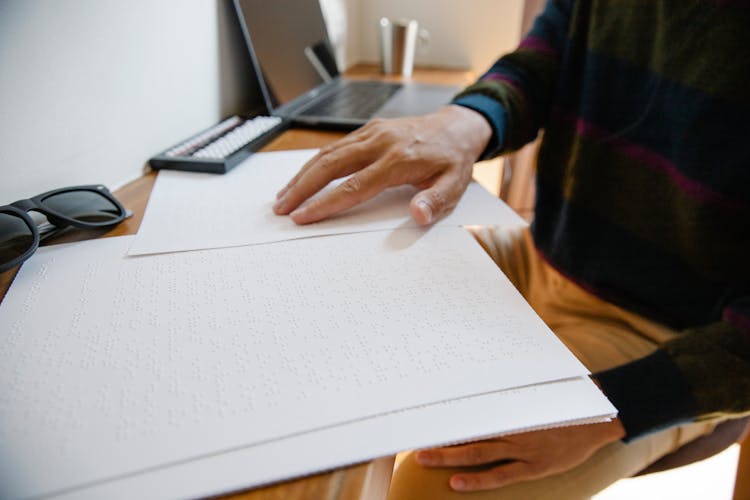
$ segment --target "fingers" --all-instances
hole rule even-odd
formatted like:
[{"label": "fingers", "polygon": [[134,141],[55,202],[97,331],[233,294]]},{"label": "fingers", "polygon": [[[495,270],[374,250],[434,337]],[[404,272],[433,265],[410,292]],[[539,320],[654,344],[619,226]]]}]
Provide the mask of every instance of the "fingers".
[{"label": "fingers", "polygon": [[324,219],[334,214],[348,209],[373,197],[391,185],[387,159],[383,158],[375,162],[367,168],[357,172],[335,188],[324,194],[309,201],[289,215],[296,224],[306,224]]},{"label": "fingers", "polygon": [[274,207],[274,213],[281,215],[288,214],[298,208],[302,203],[320,190],[333,180],[346,176],[363,168],[372,161],[374,154],[366,143],[358,141],[347,141],[333,149],[324,149],[302,167],[300,171],[277,196],[277,201]]},{"label": "fingers", "polygon": [[447,172],[436,178],[430,187],[416,194],[412,199],[410,205],[410,211],[413,219],[420,225],[428,225],[447,215],[457,204],[466,189],[469,179],[462,180],[460,175],[455,172]]},{"label": "fingers", "polygon": [[[449,108],[429,116],[370,122],[361,129],[326,148],[304,165],[294,178],[279,192],[273,210],[278,215],[289,214],[294,222],[302,224],[318,221],[371,198],[388,187],[409,183],[423,190],[411,200],[410,211],[415,221],[422,225],[431,224],[451,211],[465,190],[471,175],[471,165],[478,154],[474,152],[475,147],[466,147],[477,142],[475,130],[456,122],[466,121],[465,110]],[[337,187],[313,197],[332,181],[352,175]]]},{"label": "fingers", "polygon": [[465,445],[427,450],[417,452],[416,459],[421,465],[433,467],[467,467],[483,465],[503,461],[507,462],[487,470],[476,472],[461,472],[450,477],[449,484],[454,490],[463,491],[471,491],[491,489],[508,485],[517,482],[533,479],[540,476],[538,468],[532,464],[519,458],[519,451],[513,443],[500,439],[486,441],[482,441]]},{"label": "fingers", "polygon": [[366,124],[363,128],[351,133],[340,139],[332,143],[322,147],[318,153],[306,163],[294,177],[277,193],[276,198],[281,199],[285,193],[294,186],[305,173],[316,165],[321,159],[337,150],[341,149],[356,143],[365,141],[369,136],[369,130]]},{"label": "fingers", "polygon": [[451,467],[470,466],[486,464],[502,460],[515,459],[513,444],[497,439],[497,440],[481,441],[464,445],[417,451],[415,459],[422,465],[430,467]]},{"label": "fingers", "polygon": [[566,471],[578,466],[588,460],[599,449],[625,436],[624,430],[620,422],[565,427],[521,433],[503,438],[497,438],[465,445],[421,451],[416,454],[416,461],[423,465],[433,467],[470,467],[484,465],[492,468],[485,470],[469,470],[455,474],[450,479],[450,486],[454,489],[464,491],[483,490],[497,488],[522,481],[533,480]]},{"label": "fingers", "polygon": [[[364,169],[358,171],[344,182],[329,192],[309,201],[290,214],[293,221],[298,224],[312,223],[348,209],[373,197],[389,187],[399,184],[408,183],[411,176],[419,176],[420,169],[412,164],[410,172],[407,168],[398,168],[402,162],[390,155],[386,155]],[[466,189],[470,177],[464,179],[459,170],[449,170],[435,177],[431,186],[413,197],[410,204],[410,211],[413,218],[419,225],[428,225],[447,215],[456,205]],[[320,186],[312,194],[324,186]]]},{"label": "fingers", "polygon": [[494,489],[509,485],[515,483],[535,479],[540,476],[525,462],[516,461],[493,468],[489,470],[475,473],[461,473],[453,475],[449,480],[449,484],[452,489],[459,491],[474,491]]}]

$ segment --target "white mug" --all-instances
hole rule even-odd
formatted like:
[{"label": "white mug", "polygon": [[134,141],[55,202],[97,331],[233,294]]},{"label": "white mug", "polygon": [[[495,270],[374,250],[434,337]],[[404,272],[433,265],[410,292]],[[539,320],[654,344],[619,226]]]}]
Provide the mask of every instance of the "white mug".
[{"label": "white mug", "polygon": [[407,78],[412,74],[417,41],[426,46],[429,42],[429,33],[425,29],[420,30],[416,20],[402,20],[394,21],[384,17],[379,20],[380,34],[381,60],[381,69],[384,74],[399,74]]}]

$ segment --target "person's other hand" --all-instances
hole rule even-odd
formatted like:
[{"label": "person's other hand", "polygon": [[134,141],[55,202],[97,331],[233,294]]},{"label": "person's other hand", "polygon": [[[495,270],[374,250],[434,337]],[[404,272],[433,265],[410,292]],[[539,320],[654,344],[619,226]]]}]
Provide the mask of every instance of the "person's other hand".
[{"label": "person's other hand", "polygon": [[419,464],[429,467],[458,467],[496,464],[495,466],[476,472],[464,472],[452,475],[450,479],[450,488],[460,491],[472,491],[498,488],[518,482],[537,479],[566,471],[582,463],[601,447],[611,442],[621,439],[626,435],[620,421],[616,419],[611,422],[598,424],[571,426],[524,433],[462,445],[425,450],[417,452],[415,458]]},{"label": "person's other hand", "polygon": [[[281,215],[289,214],[296,224],[305,224],[320,220],[350,208],[373,197],[387,188],[409,183],[421,190],[411,199],[410,212],[418,224],[429,224],[446,214],[457,204],[471,178],[473,164],[485,148],[492,134],[489,123],[478,112],[452,104],[428,116],[387,120],[374,120],[338,141],[321,149],[277,195],[274,213]],[[315,198],[309,199],[332,180],[354,174],[333,189]]]}]

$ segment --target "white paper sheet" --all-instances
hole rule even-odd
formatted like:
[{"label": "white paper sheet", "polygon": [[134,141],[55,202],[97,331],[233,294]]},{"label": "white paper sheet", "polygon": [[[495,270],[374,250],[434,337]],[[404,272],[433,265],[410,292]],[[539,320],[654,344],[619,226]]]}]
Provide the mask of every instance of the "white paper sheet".
[{"label": "white paper sheet", "polygon": [[394,454],[400,451],[448,444],[559,425],[605,421],[614,416],[615,410],[589,378],[580,378],[481,395],[395,412],[309,432],[175,465],[158,468],[138,474],[75,490],[53,497],[57,500],[139,499],[190,498],[214,496]]},{"label": "white paper sheet", "polygon": [[[414,187],[406,186],[390,189],[371,200],[335,218],[306,226],[296,226],[288,216],[276,216],[272,210],[276,192],[286,184],[306,161],[316,153],[315,149],[256,154],[226,174],[220,175],[162,170],[159,173],[135,242],[129,251],[130,255],[137,255],[275,242],[307,237],[409,227],[417,227],[409,213],[409,201],[417,191]],[[527,224],[513,210],[476,183],[472,183],[453,212],[436,224],[450,226],[473,225],[523,225]]]},{"label": "white paper sheet", "polygon": [[34,496],[100,480],[383,413],[456,398],[587,374],[585,368],[563,347],[466,231],[448,227],[358,234],[265,245],[121,259],[133,237],[112,238],[41,249],[22,268],[0,308],[0,331],[6,332],[0,347],[0,440],[3,454],[1,484],[11,484],[10,496]]}]

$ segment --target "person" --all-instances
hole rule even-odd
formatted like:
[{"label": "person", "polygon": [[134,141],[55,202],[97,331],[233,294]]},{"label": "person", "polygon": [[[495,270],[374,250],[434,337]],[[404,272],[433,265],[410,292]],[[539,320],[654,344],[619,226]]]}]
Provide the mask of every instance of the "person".
[{"label": "person", "polygon": [[[303,225],[342,212],[392,186],[410,183],[418,188],[409,209],[419,224],[430,224],[452,210],[470,181],[473,162],[519,149],[543,131],[537,159],[537,195],[534,220],[529,230],[476,229],[474,235],[550,327],[593,372],[593,378],[619,411],[618,418],[608,423],[559,428],[410,453],[395,471],[390,498],[462,498],[470,490],[473,498],[581,498],[591,496],[616,480],[634,474],[667,453],[712,430],[717,421],[750,412],[750,91],[750,3],[742,1],[662,0],[611,2],[600,0],[550,0],[516,50],[500,58],[485,75],[435,114],[420,117],[372,122],[322,150],[279,192],[274,210]],[[346,181],[321,196],[313,196],[333,179],[349,176]]]}]

